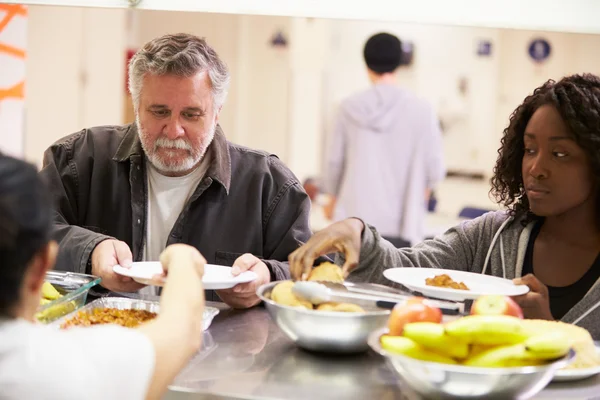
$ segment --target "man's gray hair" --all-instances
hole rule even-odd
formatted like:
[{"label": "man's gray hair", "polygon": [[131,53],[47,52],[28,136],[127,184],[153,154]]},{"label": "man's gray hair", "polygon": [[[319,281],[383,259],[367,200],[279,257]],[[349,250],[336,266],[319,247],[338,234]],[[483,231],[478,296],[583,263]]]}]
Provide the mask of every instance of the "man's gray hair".
[{"label": "man's gray hair", "polygon": [[179,34],[168,34],[152,40],[144,45],[142,49],[138,50],[129,63],[128,70],[129,74],[128,85],[132,98],[134,107],[137,113],[145,73],[149,73],[157,75],[173,75],[183,77],[190,77],[202,71],[207,71],[211,84],[215,111],[223,105],[227,96],[230,79],[229,71],[226,65],[218,56],[214,49],[207,44],[204,38],[188,34],[181,33]]}]

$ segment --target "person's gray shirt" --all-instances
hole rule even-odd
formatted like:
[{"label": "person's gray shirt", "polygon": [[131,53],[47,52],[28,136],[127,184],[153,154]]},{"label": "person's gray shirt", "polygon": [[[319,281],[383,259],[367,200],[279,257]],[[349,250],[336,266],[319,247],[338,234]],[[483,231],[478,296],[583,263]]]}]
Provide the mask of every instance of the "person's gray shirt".
[{"label": "person's gray shirt", "polygon": [[[533,223],[523,226],[521,220],[513,218],[504,211],[488,212],[481,217],[463,222],[435,239],[425,241],[411,248],[398,249],[382,238],[375,228],[367,226],[363,233],[359,266],[350,275],[348,280],[354,282],[369,282],[395,286],[383,276],[383,271],[388,268],[404,267],[453,269],[477,273],[484,273],[508,279],[521,278],[524,259]],[[600,340],[600,278],[578,303],[562,318],[563,322],[573,323],[587,329],[595,340]]]}]

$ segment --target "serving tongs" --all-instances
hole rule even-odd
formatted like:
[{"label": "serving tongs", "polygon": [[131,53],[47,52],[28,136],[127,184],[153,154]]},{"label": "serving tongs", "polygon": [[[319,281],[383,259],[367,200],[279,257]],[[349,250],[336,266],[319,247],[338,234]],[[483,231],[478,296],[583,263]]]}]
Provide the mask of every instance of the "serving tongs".
[{"label": "serving tongs", "polygon": [[[380,308],[390,309],[399,304],[405,304],[411,296],[379,290],[363,288],[328,282],[304,281],[296,281],[292,289],[293,293],[297,296],[301,297],[314,304],[320,304],[330,302],[344,302],[353,301],[366,302],[374,305]],[[425,299],[424,304],[430,306],[439,308],[444,315],[458,315],[463,313],[464,307],[462,304],[444,301]]]}]

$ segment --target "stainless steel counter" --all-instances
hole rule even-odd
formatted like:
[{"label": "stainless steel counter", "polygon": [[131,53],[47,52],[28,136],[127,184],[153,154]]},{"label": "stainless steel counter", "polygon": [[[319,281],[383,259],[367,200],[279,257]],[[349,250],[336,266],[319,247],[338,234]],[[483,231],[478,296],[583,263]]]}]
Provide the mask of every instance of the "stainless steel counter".
[{"label": "stainless steel counter", "polygon": [[[204,336],[203,348],[178,377],[165,397],[166,400],[190,400],[214,398],[253,399],[369,399],[419,399],[402,385],[380,356],[370,352],[352,356],[341,356],[310,353],[297,348],[273,322],[263,306],[243,311],[227,309],[223,304],[217,304],[222,310]],[[600,399],[600,376],[586,380],[567,384],[552,384],[535,398],[540,399]],[[210,303],[213,307],[218,303]]]}]

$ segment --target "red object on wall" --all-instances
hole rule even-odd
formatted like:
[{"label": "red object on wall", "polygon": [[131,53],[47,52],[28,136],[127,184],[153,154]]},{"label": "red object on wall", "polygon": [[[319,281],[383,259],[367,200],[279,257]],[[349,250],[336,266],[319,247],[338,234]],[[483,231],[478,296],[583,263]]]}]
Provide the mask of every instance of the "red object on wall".
[{"label": "red object on wall", "polygon": [[126,51],[125,74],[125,92],[126,94],[130,94],[128,88],[128,81],[129,77],[128,72],[129,62],[133,56],[134,56],[137,51],[138,50],[130,49]]}]

